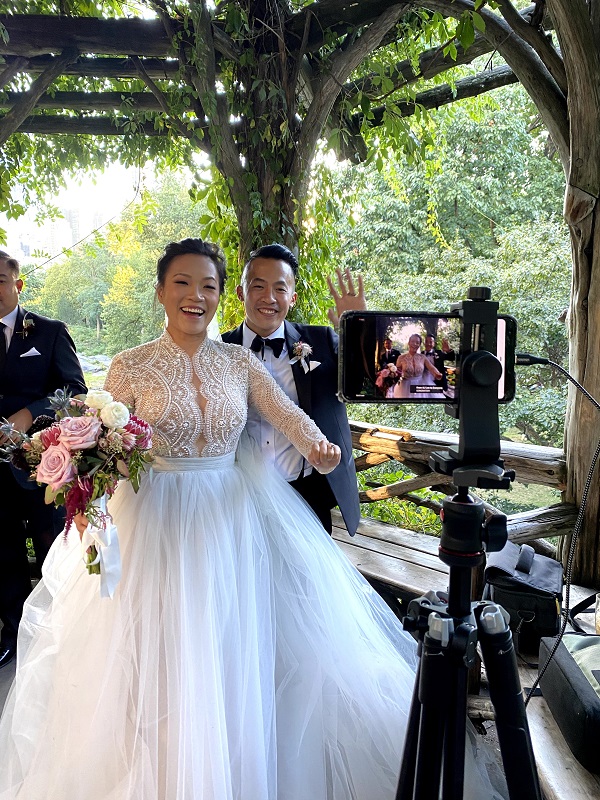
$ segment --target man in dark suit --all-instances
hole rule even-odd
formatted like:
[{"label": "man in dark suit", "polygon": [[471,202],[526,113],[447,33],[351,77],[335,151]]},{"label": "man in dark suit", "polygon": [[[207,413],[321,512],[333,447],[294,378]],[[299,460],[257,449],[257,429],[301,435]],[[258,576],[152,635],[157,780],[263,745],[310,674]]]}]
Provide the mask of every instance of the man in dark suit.
[{"label": "man in dark suit", "polygon": [[[312,418],[329,440],[341,448],[341,461],[337,468],[324,477],[313,470],[289,441],[249,408],[248,431],[261,448],[264,455],[303,497],[313,509],[328,532],[332,530],[331,510],[335,505],[339,506],[349,534],[354,535],[360,519],[360,511],[350,432],[345,407],[338,399],[338,336],[331,327],[292,323],[286,320],[287,313],[296,301],[295,282],[299,264],[289,249],[282,245],[272,244],[253,252],[242,273],[241,285],[237,287],[238,298],[244,303],[245,320],[239,327],[222,335],[223,341],[243,345],[252,349],[285,392]],[[345,278],[339,273],[339,292],[329,283],[336,305],[336,313],[329,312],[333,323],[344,310],[364,310],[366,306],[361,281],[356,292],[349,274]]]},{"label": "man in dark suit", "polygon": [[[41,414],[52,414],[47,397],[58,389],[69,389],[73,395],[87,392],[72,340],[64,324],[24,310],[19,304],[19,297],[23,284],[19,277],[19,263],[4,252],[0,251],[0,418],[5,418],[22,432],[28,431],[34,419]],[[24,602],[31,590],[31,585],[25,538],[32,537],[38,566],[42,563],[53,540],[62,528],[63,514],[44,502],[44,489],[27,480],[27,476],[6,463],[0,463],[0,507],[2,511],[2,535],[0,539],[0,619],[2,623],[0,634],[0,668],[11,662],[16,652],[17,631]]]},{"label": "man in dark suit", "polygon": [[400,351],[395,348],[393,348],[391,339],[386,338],[383,343],[383,347],[380,352],[379,361],[379,369],[382,369],[390,363],[395,365],[400,353]]},{"label": "man in dark suit", "polygon": [[450,347],[447,339],[442,339],[442,350],[436,348],[436,341],[434,335],[428,334],[425,338],[425,356],[432,362],[434,367],[441,373],[441,378],[434,380],[434,384],[445,390],[448,388],[447,375],[445,361],[455,361],[455,353]]}]

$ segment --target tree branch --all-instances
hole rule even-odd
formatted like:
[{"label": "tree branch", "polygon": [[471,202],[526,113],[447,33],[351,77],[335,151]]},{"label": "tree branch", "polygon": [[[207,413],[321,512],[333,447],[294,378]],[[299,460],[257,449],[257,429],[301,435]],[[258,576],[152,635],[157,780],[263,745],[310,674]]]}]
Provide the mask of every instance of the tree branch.
[{"label": "tree branch", "polygon": [[[394,88],[398,89],[417,81],[430,79],[457,66],[472,63],[475,58],[493,51],[495,47],[480,34],[476,33],[474,43],[465,51],[460,44],[456,42],[457,54],[454,60],[450,54],[444,56],[442,45],[425,51],[419,55],[417,72],[415,71],[414,62],[408,59],[397,63],[386,72],[386,77],[394,83]],[[372,96],[377,92],[377,88],[373,83],[373,79],[378,73],[372,73],[363,78],[347,84],[344,88],[345,95],[350,98],[358,92],[362,92]],[[524,22],[528,22],[532,16],[536,6],[531,5],[520,12]]]},{"label": "tree branch", "polygon": [[29,90],[0,121],[0,148],[4,145],[9,137],[14,133],[31,112],[39,99],[62,71],[63,65],[70,62],[79,56],[77,51],[69,47],[59,56],[51,66],[34,81]]},{"label": "tree branch", "polygon": [[567,81],[564,64],[561,57],[544,34],[537,28],[526,22],[509,0],[497,0],[502,15],[513,30],[520,35],[522,39],[534,48],[565,96],[567,92]]},{"label": "tree branch", "polygon": [[165,95],[149,76],[138,56],[134,56],[133,61],[139,75],[156,99],[160,107],[168,120],[170,120],[175,128],[181,136],[189,138],[201,149],[208,154],[210,154],[210,149],[209,142],[201,135],[199,135],[199,128],[194,128],[190,129],[181,119],[173,115],[170,109],[169,103]]},{"label": "tree branch", "polygon": [[6,64],[5,68],[0,73],[0,89],[3,89],[19,72],[24,70],[28,65],[28,59],[19,57]]},{"label": "tree branch", "polygon": [[349,2],[345,0],[317,0],[292,16],[286,27],[286,45],[291,53],[297,52],[299,42],[305,38],[305,52],[316,52],[324,45],[326,36],[332,32],[341,38],[345,36],[350,30],[368,26],[375,23],[390,6],[389,0],[372,0],[360,2]]},{"label": "tree branch", "polygon": [[[562,162],[566,169],[569,162],[569,120],[567,110],[566,98],[534,49],[518,35],[506,21],[481,6],[478,10],[485,22],[486,28],[482,35],[492,43],[515,73],[539,110],[544,122],[558,149]],[[445,16],[460,17],[464,11],[472,12],[475,6],[471,0],[453,0],[452,4],[441,0],[427,0],[422,5]]]},{"label": "tree branch", "polygon": [[244,172],[230,126],[229,111],[225,94],[217,91],[216,80],[216,68],[211,19],[205,1],[203,0],[192,7],[192,20],[195,26],[196,34],[194,38],[194,70],[190,69],[192,81],[208,120],[209,132],[213,155],[217,166],[224,176],[231,181],[230,189],[234,207],[238,212],[240,208],[249,208],[250,200],[244,179]]},{"label": "tree branch", "polygon": [[[416,95],[414,100],[397,102],[394,112],[403,117],[414,115],[417,105],[430,110],[465,98],[478,96],[482,94],[507,85],[518,83],[518,79],[510,67],[506,65],[457,81],[454,87],[447,84],[437,86]],[[369,126],[376,127],[382,124],[387,108],[383,106],[372,110],[373,118],[369,122]],[[362,120],[363,114],[357,114],[352,118],[358,125]]]},{"label": "tree branch", "polygon": [[333,55],[316,82],[313,99],[305,116],[290,172],[294,180],[298,180],[298,189],[297,196],[302,197],[308,180],[307,167],[309,156],[314,150],[335,101],[343,84],[361,62],[375,47],[388,30],[395,25],[407,6],[405,2],[390,7],[367,29],[358,37],[351,48],[337,50]]}]

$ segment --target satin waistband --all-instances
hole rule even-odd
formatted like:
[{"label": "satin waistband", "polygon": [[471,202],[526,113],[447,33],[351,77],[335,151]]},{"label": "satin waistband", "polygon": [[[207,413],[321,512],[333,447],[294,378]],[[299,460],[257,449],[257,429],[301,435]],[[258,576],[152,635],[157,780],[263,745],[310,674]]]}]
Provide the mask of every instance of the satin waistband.
[{"label": "satin waistband", "polygon": [[220,456],[191,458],[175,458],[171,457],[155,456],[152,463],[152,471],[157,472],[180,472],[210,470],[229,467],[234,465],[235,459],[235,452],[231,452]]}]

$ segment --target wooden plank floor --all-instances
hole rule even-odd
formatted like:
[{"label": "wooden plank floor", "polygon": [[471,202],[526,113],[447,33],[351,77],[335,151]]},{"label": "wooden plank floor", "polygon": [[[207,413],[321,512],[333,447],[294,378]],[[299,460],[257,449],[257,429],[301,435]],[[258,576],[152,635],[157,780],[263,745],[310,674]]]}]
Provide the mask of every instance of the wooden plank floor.
[{"label": "wooden plank floor", "polygon": [[[359,571],[369,580],[383,585],[405,602],[430,590],[447,590],[448,568],[437,558],[438,538],[400,529],[388,524],[366,518],[362,519],[357,533],[353,538],[347,534],[340,515],[334,513],[333,537]],[[533,697],[527,706],[527,713],[540,780],[545,800],[600,800],[600,778],[584,769],[573,756],[560,731],[543,697]],[[530,687],[537,674],[537,670],[521,665],[519,669],[522,687]],[[579,587],[571,587],[571,606],[593,591]]]},{"label": "wooden plank floor", "polygon": [[333,537],[357,569],[368,579],[385,585],[396,590],[401,600],[408,600],[419,596],[429,589],[446,591],[448,582],[448,567],[440,561],[437,555],[439,540],[431,536],[401,529],[373,519],[363,518],[354,537],[349,537],[340,514],[333,512]]}]

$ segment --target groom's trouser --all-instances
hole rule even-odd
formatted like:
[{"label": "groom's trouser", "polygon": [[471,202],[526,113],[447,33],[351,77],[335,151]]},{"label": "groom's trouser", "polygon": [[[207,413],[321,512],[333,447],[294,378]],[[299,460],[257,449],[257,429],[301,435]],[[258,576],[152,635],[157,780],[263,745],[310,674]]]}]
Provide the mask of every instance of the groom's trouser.
[{"label": "groom's trouser", "polygon": [[24,602],[32,590],[26,542],[26,538],[31,537],[36,555],[36,561],[38,572],[52,543],[64,526],[64,512],[44,503],[44,489],[39,487],[26,489],[17,482],[9,465],[0,462],[0,506],[1,512],[0,535],[0,619],[3,625],[0,635],[1,646],[10,647],[15,645]]},{"label": "groom's trouser", "polygon": [[302,476],[288,483],[304,498],[304,499],[313,510],[319,519],[326,531],[331,535],[332,527],[331,509],[337,505],[337,502],[326,477],[314,470],[307,476]]}]

